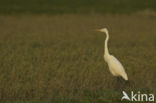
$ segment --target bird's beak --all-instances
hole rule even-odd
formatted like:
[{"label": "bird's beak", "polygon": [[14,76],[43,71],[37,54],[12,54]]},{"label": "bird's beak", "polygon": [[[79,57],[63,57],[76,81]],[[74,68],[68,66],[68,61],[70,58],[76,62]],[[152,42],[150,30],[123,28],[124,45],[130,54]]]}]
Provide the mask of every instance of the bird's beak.
[{"label": "bird's beak", "polygon": [[96,31],[101,31],[101,29],[96,29]]}]

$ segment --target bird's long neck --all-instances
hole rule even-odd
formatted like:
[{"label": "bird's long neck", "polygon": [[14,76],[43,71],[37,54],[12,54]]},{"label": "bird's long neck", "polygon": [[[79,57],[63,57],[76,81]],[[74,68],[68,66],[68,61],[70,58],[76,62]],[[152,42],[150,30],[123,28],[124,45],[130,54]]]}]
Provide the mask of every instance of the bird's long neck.
[{"label": "bird's long neck", "polygon": [[104,52],[105,50],[104,54],[106,55],[109,55],[108,46],[109,34],[107,30],[106,35],[106,37],[104,45],[105,45],[104,49],[105,47]]}]

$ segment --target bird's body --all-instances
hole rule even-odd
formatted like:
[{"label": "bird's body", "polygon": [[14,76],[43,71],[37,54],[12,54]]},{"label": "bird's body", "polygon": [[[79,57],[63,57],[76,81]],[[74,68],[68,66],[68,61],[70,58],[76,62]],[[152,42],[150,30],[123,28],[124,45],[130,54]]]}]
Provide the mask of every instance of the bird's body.
[{"label": "bird's body", "polygon": [[108,43],[107,45],[109,38],[109,34],[107,29],[105,28],[99,30],[98,31],[106,33],[106,39],[104,43],[104,52],[105,50],[104,55],[104,59],[108,65],[109,69],[112,74],[112,75],[117,76],[121,76],[123,79],[128,80],[128,77],[124,69],[124,68],[118,59],[113,56],[114,55],[109,54],[108,47]]},{"label": "bird's body", "polygon": [[108,55],[110,56],[104,56],[104,58],[108,65],[110,72],[115,76],[120,76],[124,78],[126,80],[128,80],[128,78],[123,66],[122,65],[119,61],[120,60],[116,60],[118,59],[116,58],[112,55]]}]

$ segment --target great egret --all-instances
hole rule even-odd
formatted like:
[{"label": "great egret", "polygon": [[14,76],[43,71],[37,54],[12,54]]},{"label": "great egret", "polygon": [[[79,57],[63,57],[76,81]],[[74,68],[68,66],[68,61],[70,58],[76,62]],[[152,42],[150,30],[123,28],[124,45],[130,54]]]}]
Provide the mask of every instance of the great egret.
[{"label": "great egret", "polygon": [[108,43],[107,45],[109,38],[109,34],[107,28],[103,28],[101,29],[97,29],[97,31],[104,32],[106,34],[106,38],[104,44],[104,49],[105,47],[104,52],[104,59],[108,65],[110,72],[115,76],[121,76],[124,80],[128,80],[128,77],[125,71],[123,66],[122,65],[119,60],[117,60],[114,56],[109,54],[108,47]]}]

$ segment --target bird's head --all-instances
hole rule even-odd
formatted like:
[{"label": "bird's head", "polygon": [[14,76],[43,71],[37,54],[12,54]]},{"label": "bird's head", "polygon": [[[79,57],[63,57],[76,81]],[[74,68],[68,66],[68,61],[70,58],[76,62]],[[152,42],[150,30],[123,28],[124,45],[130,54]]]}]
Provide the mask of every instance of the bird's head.
[{"label": "bird's head", "polygon": [[96,29],[96,31],[98,31],[106,33],[108,32],[107,28],[103,28],[101,29]]}]

